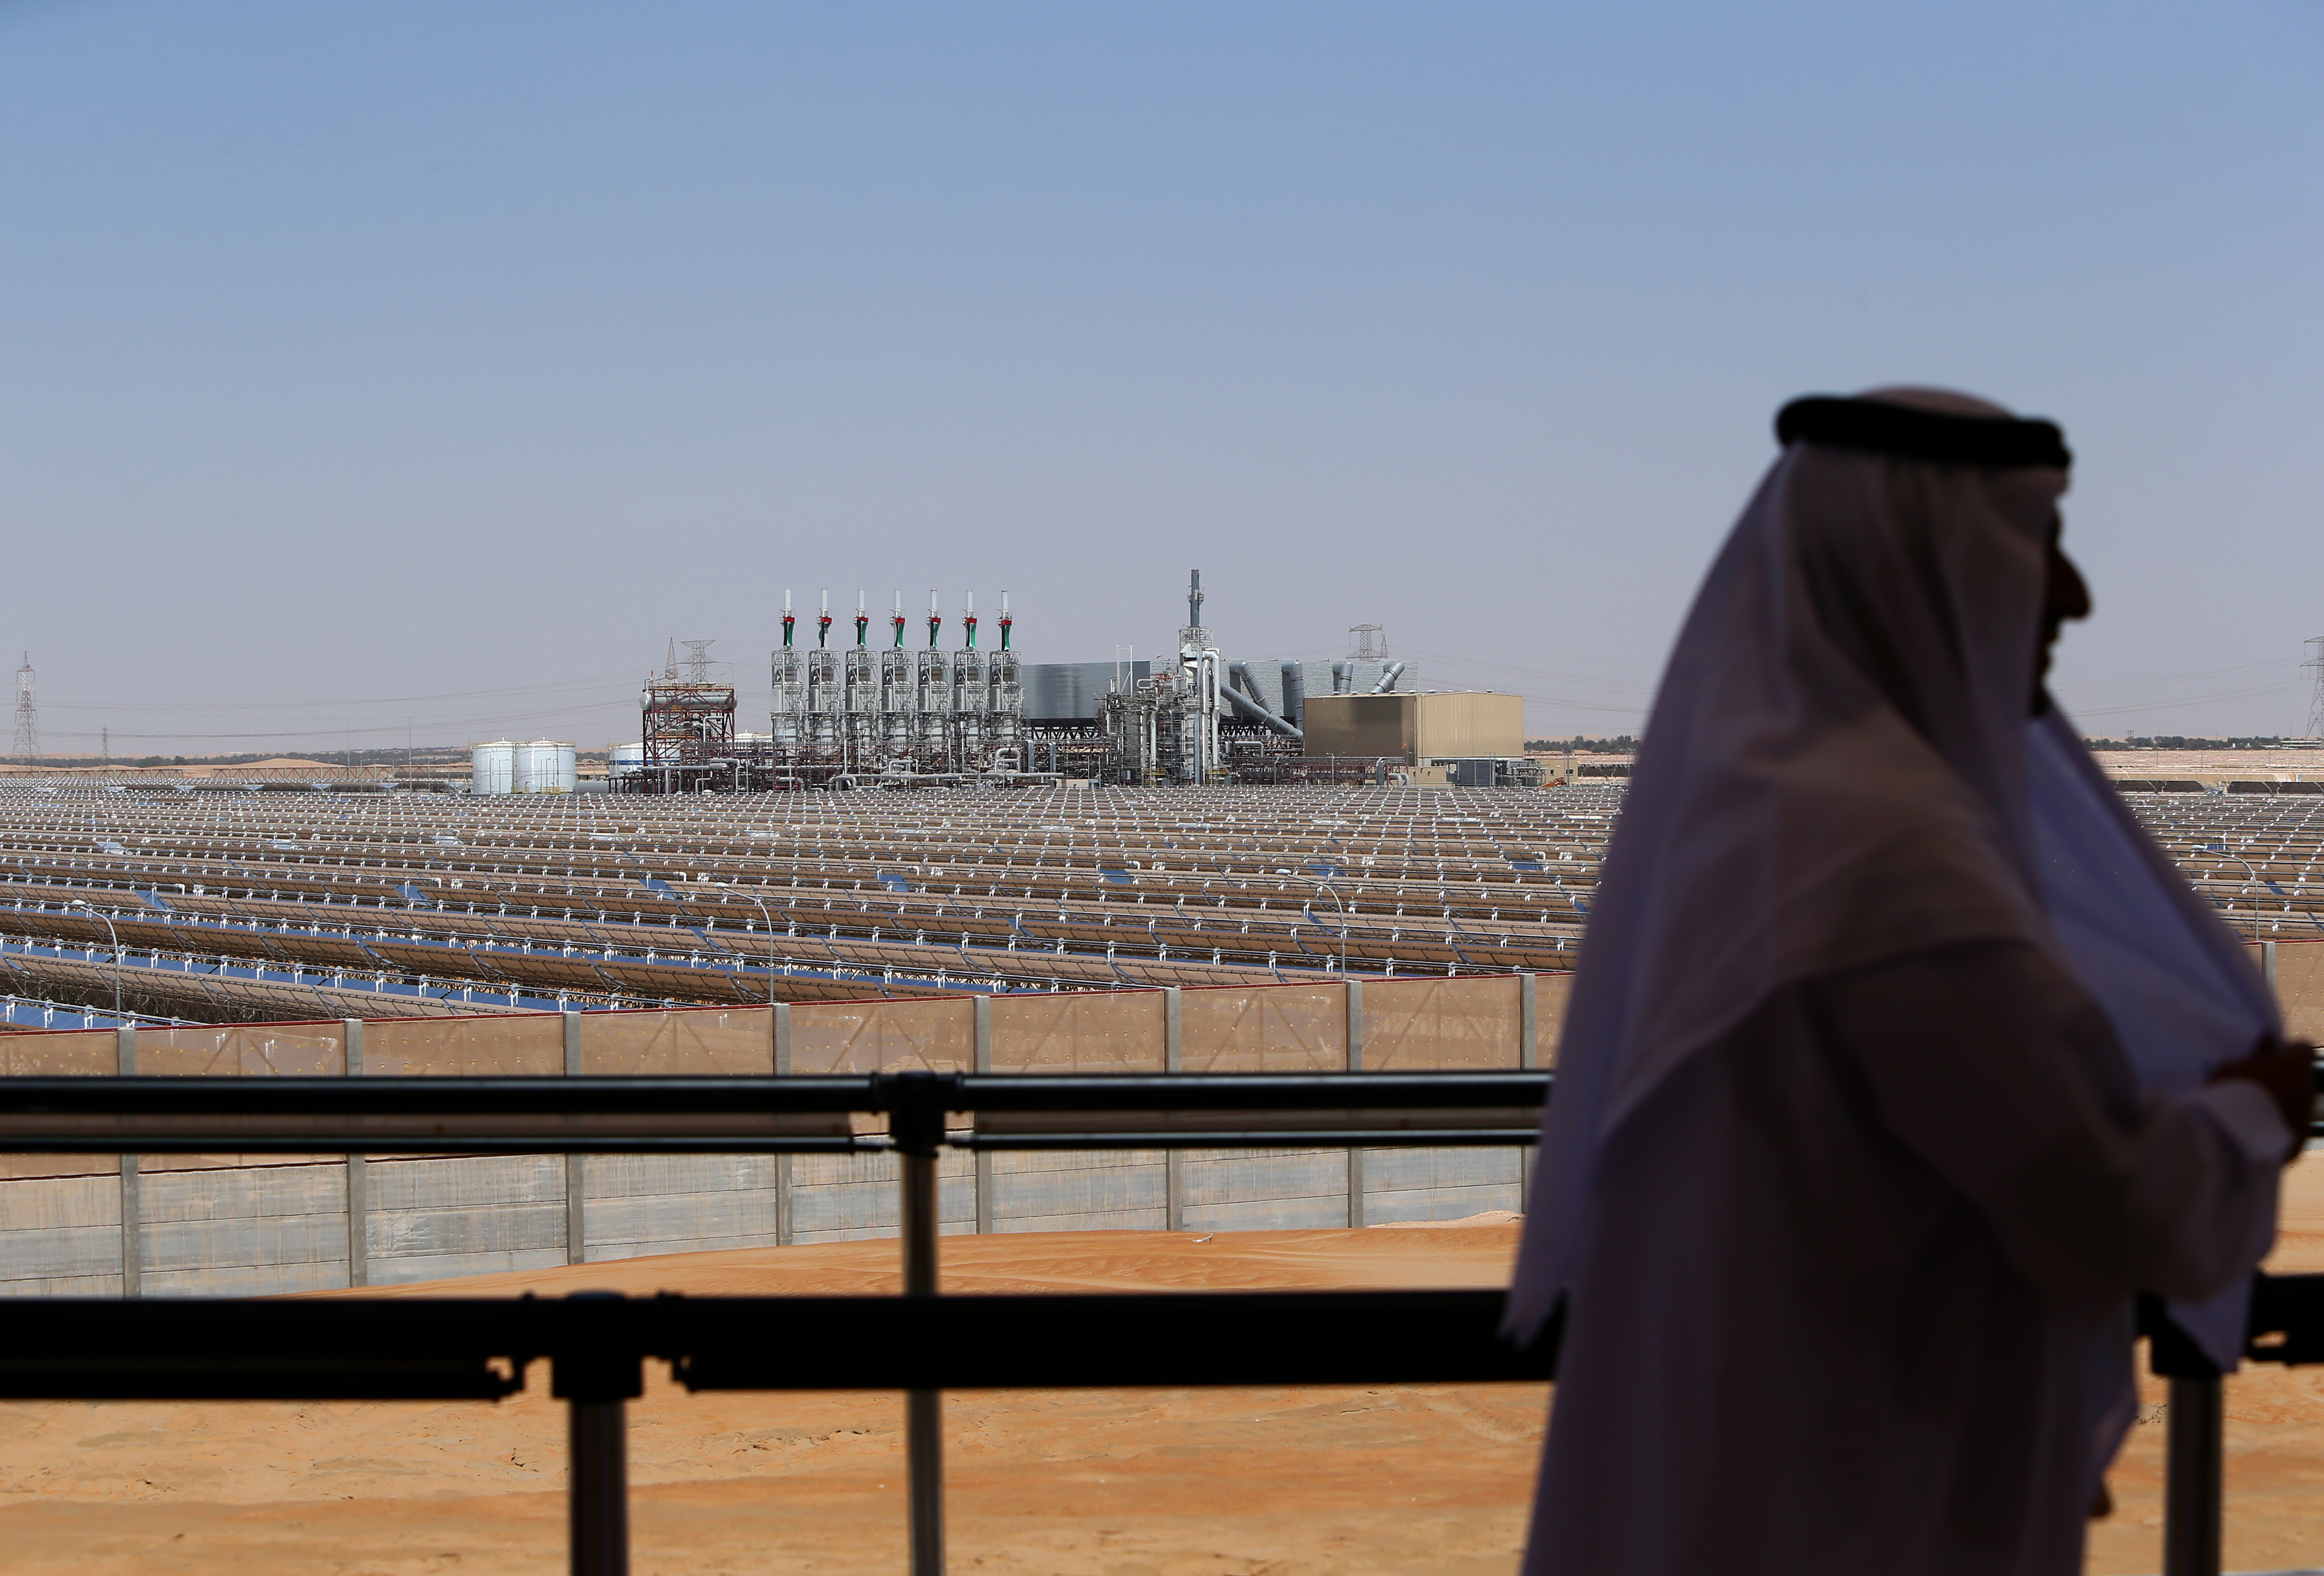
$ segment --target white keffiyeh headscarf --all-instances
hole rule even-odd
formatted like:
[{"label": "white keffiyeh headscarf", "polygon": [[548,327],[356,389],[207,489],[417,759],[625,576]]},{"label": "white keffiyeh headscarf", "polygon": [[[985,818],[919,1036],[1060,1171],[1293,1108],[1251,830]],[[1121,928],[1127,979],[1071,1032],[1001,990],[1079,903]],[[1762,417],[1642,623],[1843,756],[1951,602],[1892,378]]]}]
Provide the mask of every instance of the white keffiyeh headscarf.
[{"label": "white keffiyeh headscarf", "polygon": [[[1590,1226],[1596,1162],[1609,1138],[1671,1074],[1788,984],[1963,942],[2020,939],[2061,958],[2109,1009],[2151,1086],[2184,1086],[2275,1025],[2273,1007],[2214,917],[2200,908],[2122,808],[2061,718],[2028,719],[2062,469],[2052,464],[1967,465],[1795,440],[1775,462],[1718,556],[1688,615],[1656,697],[1593,907],[1562,1041],[1508,1319],[1512,1334],[1530,1340],[1567,1288]],[[2201,1034],[2162,1039],[2125,1028],[2126,989],[2155,990],[2154,963]],[[2023,426],[1986,402],[1937,391],[1889,390],[1859,398],[1962,421]],[[2100,945],[2106,915],[2147,917]]]}]

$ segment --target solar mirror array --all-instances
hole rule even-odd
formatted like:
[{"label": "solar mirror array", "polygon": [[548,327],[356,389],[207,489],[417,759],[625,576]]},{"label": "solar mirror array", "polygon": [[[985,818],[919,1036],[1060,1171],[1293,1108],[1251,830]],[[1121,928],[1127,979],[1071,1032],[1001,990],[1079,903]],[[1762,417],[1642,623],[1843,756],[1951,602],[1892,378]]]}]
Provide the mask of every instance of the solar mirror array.
[{"label": "solar mirror array", "polygon": [[208,1020],[761,1001],[918,994],[1247,984],[1323,974],[1442,975],[1570,969],[1619,790],[1480,791],[1339,788],[1197,790],[1085,789],[641,798],[14,791],[0,795],[0,986],[26,997],[109,993],[114,937],[127,954],[130,1007],[152,1016]]}]

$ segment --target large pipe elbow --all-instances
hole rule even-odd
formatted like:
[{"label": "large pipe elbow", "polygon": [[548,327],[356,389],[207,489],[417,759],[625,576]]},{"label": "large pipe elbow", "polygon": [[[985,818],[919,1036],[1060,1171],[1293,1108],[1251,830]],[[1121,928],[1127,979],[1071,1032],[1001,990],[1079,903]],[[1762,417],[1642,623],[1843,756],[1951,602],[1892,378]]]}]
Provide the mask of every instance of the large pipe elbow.
[{"label": "large pipe elbow", "polygon": [[1302,740],[1304,735],[1301,730],[1266,709],[1259,702],[1231,687],[1222,689],[1221,693],[1235,705],[1261,723],[1284,736],[1295,740]]}]

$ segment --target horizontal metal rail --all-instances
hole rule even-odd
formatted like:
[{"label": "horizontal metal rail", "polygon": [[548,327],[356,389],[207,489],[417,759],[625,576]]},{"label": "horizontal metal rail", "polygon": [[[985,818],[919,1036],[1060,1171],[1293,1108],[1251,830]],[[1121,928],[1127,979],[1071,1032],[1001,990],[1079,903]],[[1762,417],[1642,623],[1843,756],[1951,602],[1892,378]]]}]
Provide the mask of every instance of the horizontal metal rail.
[{"label": "horizontal metal rail", "polygon": [[576,1369],[595,1369],[580,1388],[634,1387],[641,1362],[660,1359],[688,1390],[939,1389],[1451,1382],[1545,1381],[1554,1376],[1554,1341],[1520,1351],[1499,1337],[1500,1291],[1404,1291],[923,1296],[410,1299],[125,1301],[87,1299],[0,1300],[8,1355],[0,1359],[0,1398],[146,1399],[493,1399],[523,1389],[529,1362],[548,1359],[559,1394],[576,1387]]},{"label": "horizontal metal rail", "polygon": [[[608,1576],[627,1570],[622,1405],[642,1392],[642,1362],[659,1359],[689,1389],[897,1388],[908,1391],[914,1576],[943,1569],[936,1394],[949,1387],[1542,1381],[1554,1377],[1558,1326],[1525,1351],[1500,1339],[1500,1292],[1241,1293],[936,1297],[933,1157],[937,1149],[1529,1144],[1553,1080],[1538,1072],[1065,1075],[917,1073],[772,1078],[0,1078],[0,1152],[719,1152],[877,1148],[903,1156],[906,1296],[900,1298],[630,1298],[133,1302],[48,1299],[0,1300],[0,1398],[496,1399],[521,1388],[531,1360],[549,1360],[554,1395],[571,1404],[572,1570]],[[2170,1576],[2216,1576],[2220,1539],[2218,1374],[2151,1300],[2142,1313],[2154,1369],[2173,1385],[2165,1552]],[[2253,1303],[2249,1358],[2291,1364],[2324,1360],[2324,1276],[2261,1277]],[[886,1132],[856,1130],[865,1118],[886,1120]]]},{"label": "horizontal metal rail", "polygon": [[1554,1340],[1521,1353],[1500,1340],[1501,1292],[1257,1293],[938,1297],[935,1166],[937,1149],[1531,1144],[1551,1083],[1546,1073],[1035,1075],[922,1073],[808,1077],[262,1078],[135,1077],[0,1079],[0,1152],[100,1153],[777,1152],[877,1148],[902,1157],[905,1296],[892,1298],[643,1299],[586,1293],[567,1299],[131,1302],[42,1299],[0,1302],[0,1397],[495,1399],[521,1388],[532,1359],[549,1359],[554,1395],[568,1403],[570,1568],[580,1576],[618,1576],[628,1570],[623,1406],[642,1392],[642,1362],[659,1358],[691,1389],[896,1388],[905,1390],[913,1576],[943,1571],[940,1395],[945,1388],[1546,1380],[1554,1363]]},{"label": "horizontal metal rail", "polygon": [[[1521,1145],[1534,1141],[1551,1076],[1542,1072],[1422,1073],[1050,1075],[912,1073],[838,1076],[736,1077],[328,1078],[69,1077],[0,1079],[0,1152],[64,1153],[779,1153],[933,1147],[988,1149]],[[856,1130],[857,1118],[887,1118],[889,1131]]]}]

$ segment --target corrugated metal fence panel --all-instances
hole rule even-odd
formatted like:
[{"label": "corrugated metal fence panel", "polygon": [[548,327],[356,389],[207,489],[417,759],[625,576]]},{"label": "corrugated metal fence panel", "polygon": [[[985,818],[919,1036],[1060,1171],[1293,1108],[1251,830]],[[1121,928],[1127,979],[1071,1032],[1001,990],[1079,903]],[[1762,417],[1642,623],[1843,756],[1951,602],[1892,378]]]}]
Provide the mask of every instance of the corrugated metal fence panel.
[{"label": "corrugated metal fence panel", "polygon": [[690,1075],[767,1076],[774,1073],[773,1008],[762,1006],[739,1009],[700,1008],[653,1012],[596,1013],[584,1016],[582,1071],[588,1075]]},{"label": "corrugated metal fence panel", "polygon": [[1159,1073],[1164,1071],[1166,995],[1158,990],[1113,992],[1028,993],[996,997],[991,1001],[991,1071],[997,1073]]}]

